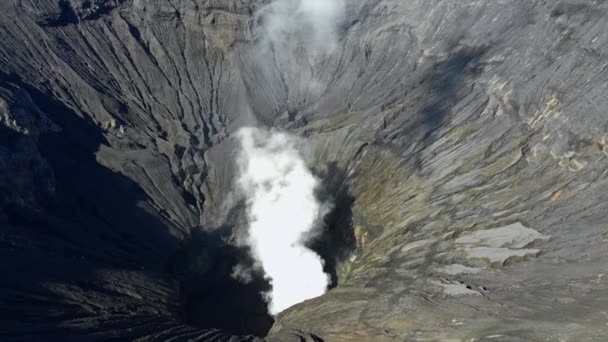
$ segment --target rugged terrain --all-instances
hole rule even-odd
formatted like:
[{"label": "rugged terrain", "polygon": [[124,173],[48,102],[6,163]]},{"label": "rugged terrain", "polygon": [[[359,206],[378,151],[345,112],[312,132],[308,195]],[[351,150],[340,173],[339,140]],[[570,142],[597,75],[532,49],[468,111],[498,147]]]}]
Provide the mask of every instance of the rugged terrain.
[{"label": "rugged terrain", "polygon": [[[309,53],[296,37],[280,50],[257,50],[256,13],[266,0],[8,0],[0,2],[0,315],[0,341],[79,340],[191,340],[245,341],[265,337],[273,341],[603,341],[608,334],[608,35],[608,4],[603,1],[352,0],[339,24],[338,45],[330,54]],[[273,324],[258,293],[267,285],[260,278],[247,286],[230,279],[231,267],[248,253],[232,244],[231,229],[240,225],[242,207],[232,201],[235,145],[232,133],[244,125],[276,127],[307,138],[302,150],[325,184],[323,196],[335,197],[336,207],[326,220],[326,235],[313,246],[324,257],[336,287],[323,296],[301,303],[279,314]]]}]

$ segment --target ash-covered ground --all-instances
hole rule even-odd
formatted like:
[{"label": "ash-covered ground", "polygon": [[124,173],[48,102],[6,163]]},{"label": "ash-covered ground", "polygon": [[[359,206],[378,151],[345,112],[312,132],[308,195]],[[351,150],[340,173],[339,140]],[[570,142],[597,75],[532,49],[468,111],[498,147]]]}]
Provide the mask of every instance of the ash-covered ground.
[{"label": "ash-covered ground", "polygon": [[[155,341],[159,340],[276,341],[603,341],[608,334],[608,194],[608,103],[607,94],[608,6],[604,1],[356,0],[338,3],[242,0],[5,0],[0,5],[0,341]],[[297,138],[300,157],[321,185],[313,192],[317,201],[335,203],[317,223],[321,231],[303,245],[321,258],[330,291],[271,316],[268,310],[269,279],[256,263],[255,254],[239,233],[249,228],[248,205],[237,189],[239,142],[235,134],[243,127],[273,128]],[[252,270],[250,282],[239,281],[233,275],[236,264]]]}]

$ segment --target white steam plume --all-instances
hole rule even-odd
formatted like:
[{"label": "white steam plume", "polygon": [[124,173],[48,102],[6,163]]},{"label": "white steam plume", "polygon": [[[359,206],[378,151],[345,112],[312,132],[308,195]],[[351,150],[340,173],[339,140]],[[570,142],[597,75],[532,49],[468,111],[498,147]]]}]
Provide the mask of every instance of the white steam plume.
[{"label": "white steam plume", "polygon": [[336,35],[337,22],[344,10],[344,0],[275,0],[260,11],[264,21],[263,27],[264,31],[264,38],[269,40],[275,47],[280,49],[283,45],[295,40],[302,42],[308,47],[313,47],[319,50],[326,50],[331,51],[335,46],[337,40]]},{"label": "white steam plume", "polygon": [[309,237],[323,213],[324,208],[315,197],[314,191],[318,184],[317,178],[311,173],[297,149],[294,138],[284,133],[253,128],[243,128],[237,134],[242,148],[237,161],[239,168],[238,185],[246,198],[249,225],[247,243],[252,249],[253,255],[272,282],[272,292],[268,294],[270,300],[269,311],[273,315],[299,302],[322,295],[328,286],[328,275],[323,272],[323,262],[317,254],[304,246],[304,242]]},{"label": "white steam plume", "polygon": [[[243,128],[237,134],[241,147],[237,162],[238,168],[238,186],[247,203],[248,231],[245,240],[250,247],[257,264],[271,281],[272,289],[267,295],[270,313],[275,314],[299,302],[322,295],[326,290],[329,283],[329,276],[323,272],[323,261],[316,253],[305,247],[306,240],[311,238],[327,208],[326,204],[319,203],[314,194],[318,181],[307,167],[296,146],[296,139],[286,133],[254,128]],[[262,63],[266,64],[271,59],[280,67],[296,70],[297,80],[303,84],[303,88],[314,90],[321,87],[321,80],[317,80],[313,74],[301,75],[311,71],[297,69],[302,62],[307,65],[323,59],[315,59],[332,52],[337,45],[337,23],[344,10],[345,0],[274,0],[255,14],[259,17],[261,38],[256,45]],[[250,278],[250,269],[236,265],[233,276],[244,281]],[[295,60],[289,52],[302,49],[304,53]]]}]

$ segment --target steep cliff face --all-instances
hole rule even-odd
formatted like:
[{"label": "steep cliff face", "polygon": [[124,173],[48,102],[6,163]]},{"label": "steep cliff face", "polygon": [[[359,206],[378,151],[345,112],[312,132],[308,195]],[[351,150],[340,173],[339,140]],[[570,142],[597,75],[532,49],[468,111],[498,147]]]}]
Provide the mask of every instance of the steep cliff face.
[{"label": "steep cliff face", "polygon": [[[334,50],[313,54],[296,37],[273,49],[259,49],[258,11],[266,1],[11,0],[0,3],[0,245],[2,277],[0,339],[7,340],[71,339],[78,340],[252,340],[262,337],[275,341],[482,340],[599,340],[608,335],[608,281],[608,222],[606,218],[608,143],[606,48],[608,41],[607,5],[602,1],[523,2],[358,0],[347,3]],[[249,254],[234,244],[232,230],[242,224],[242,205],[233,203],[235,142],[231,134],[244,125],[276,127],[307,138],[303,149],[313,170],[324,180],[322,196],[333,197],[338,205],[326,219],[325,233],[311,246],[323,256],[335,287],[320,297],[299,304],[271,318],[259,293],[269,286],[262,278],[244,286],[230,277],[231,267]]]}]

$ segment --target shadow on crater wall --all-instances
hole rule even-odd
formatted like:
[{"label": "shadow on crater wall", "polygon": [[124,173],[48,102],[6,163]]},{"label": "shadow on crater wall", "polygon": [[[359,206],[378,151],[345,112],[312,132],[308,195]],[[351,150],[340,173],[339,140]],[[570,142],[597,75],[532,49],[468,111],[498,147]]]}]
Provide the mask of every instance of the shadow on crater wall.
[{"label": "shadow on crater wall", "polygon": [[487,49],[482,47],[480,48],[464,48],[458,51],[445,61],[439,62],[433,66],[429,82],[430,95],[427,103],[423,110],[422,122],[425,134],[423,140],[430,139],[449,117],[451,107],[457,100],[459,91],[468,77],[473,75]]},{"label": "shadow on crater wall", "polygon": [[440,60],[434,63],[432,67],[417,86],[424,90],[422,107],[417,118],[413,121],[413,125],[407,128],[408,133],[416,133],[415,140],[421,142],[414,156],[414,163],[418,169],[422,169],[422,162],[418,153],[430,146],[435,142],[443,127],[449,123],[453,115],[453,106],[460,101],[462,97],[472,90],[469,87],[470,82],[483,67],[482,58],[490,48],[485,46],[477,47],[459,46],[459,41],[454,41],[452,49],[453,53],[445,60]]},{"label": "shadow on crater wall", "polygon": [[[145,206],[149,198],[140,186],[125,176],[101,165],[95,158],[100,145],[107,144],[98,127],[82,118],[61,102],[24,82],[16,76],[0,73],[0,83],[16,86],[27,92],[35,105],[64,130],[60,133],[46,133],[41,136],[37,148],[52,170],[52,175],[34,173],[39,186],[33,193],[41,207],[34,208],[17,202],[3,204],[7,222],[0,221],[3,236],[9,243],[0,245],[0,252],[4,261],[0,266],[1,274],[11,274],[4,280],[0,295],[13,297],[2,316],[20,320],[18,325],[9,319],[0,324],[0,340],[12,339],[33,340],[61,340],[68,336],[83,340],[91,332],[81,326],[64,323],[70,317],[87,317],[91,314],[85,301],[104,303],[103,298],[119,294],[97,284],[111,284],[112,279],[100,279],[97,271],[104,270],[115,274],[132,272],[145,273],[152,281],[148,284],[139,284],[143,287],[171,282],[157,267],[178,247],[178,241],[169,231],[170,225],[157,213]],[[142,329],[136,326],[122,337],[127,340],[144,334],[146,327],[142,324]],[[50,283],[59,286],[70,286],[74,293],[72,297],[56,293]],[[123,324],[120,320],[104,319],[103,324],[108,331]],[[55,191],[47,192],[46,182],[53,178]],[[14,136],[9,139],[0,139],[0,146],[13,143]],[[134,314],[132,322],[143,322],[148,318],[141,318]],[[16,243],[27,239],[29,246]],[[172,310],[174,306],[170,305],[164,310]],[[61,307],[61,315],[56,314]],[[124,309],[118,305],[116,310]],[[135,284],[123,284],[127,287]]]}]

